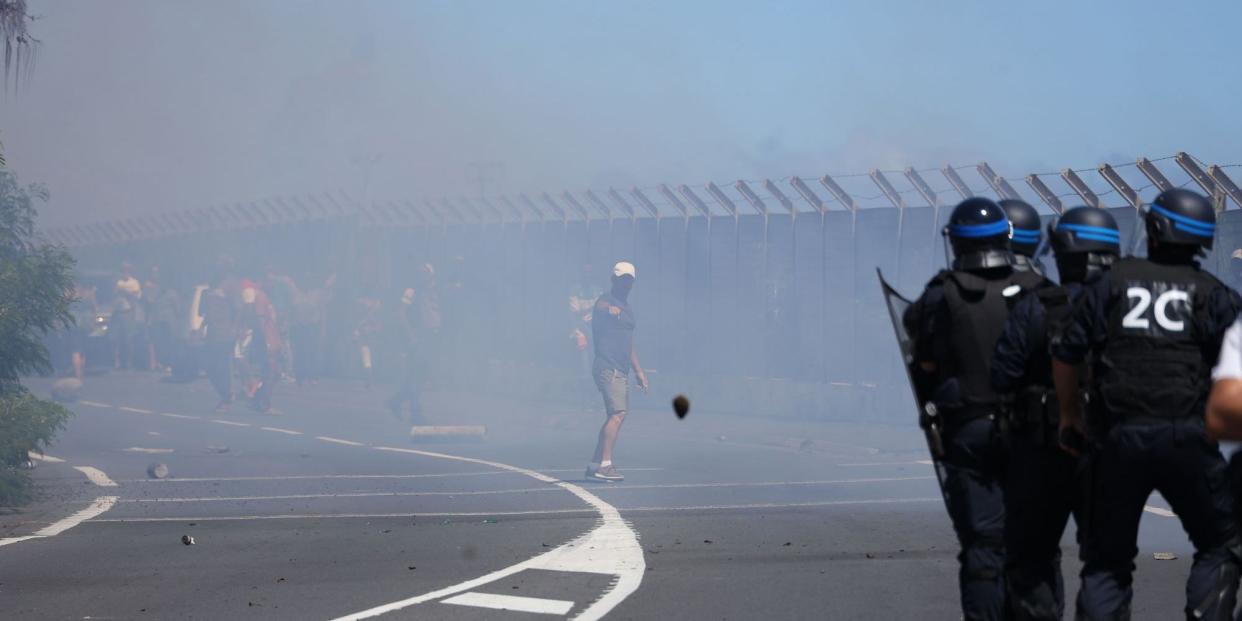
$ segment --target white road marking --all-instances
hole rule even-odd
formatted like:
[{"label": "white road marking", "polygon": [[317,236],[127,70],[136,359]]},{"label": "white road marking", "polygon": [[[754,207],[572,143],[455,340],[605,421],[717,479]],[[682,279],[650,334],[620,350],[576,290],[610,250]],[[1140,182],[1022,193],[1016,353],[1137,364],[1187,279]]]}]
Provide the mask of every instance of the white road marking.
[{"label": "white road marking", "polygon": [[[562,491],[557,487],[538,487],[489,490],[398,492],[353,492],[223,497],[219,496],[205,497],[180,497],[124,499],[119,502],[132,503],[219,502],[289,500],[331,498],[406,497],[442,497],[523,494]],[[696,483],[672,484],[622,485],[599,488],[598,492],[663,489],[701,489],[743,487],[815,486],[841,484],[858,484],[923,480],[934,480],[932,476],[856,479],[806,481]]]},{"label": "white road marking", "polygon": [[175,449],[167,448],[157,448],[135,447],[131,447],[123,449],[123,452],[151,454],[170,454],[176,451]]},{"label": "white road marking", "polygon": [[[98,486],[105,487],[117,487],[117,483],[113,481],[102,471],[93,467],[87,466],[76,466],[75,469],[81,472],[93,483]],[[115,497],[112,501],[115,502]]]},{"label": "white road marking", "polygon": [[110,408],[114,406],[107,404],[83,400],[77,402],[82,405],[93,407],[106,408]]},{"label": "white road marking", "polygon": [[7,545],[18,543],[24,541],[41,538],[41,537],[33,535],[25,536],[5,538],[0,538],[0,547]]},{"label": "white road marking", "polygon": [[847,463],[835,464],[839,467],[859,467],[882,466],[905,465],[934,465],[931,460],[916,460],[914,461],[901,461],[879,462]]},{"label": "white road marking", "polygon": [[325,436],[316,436],[316,439],[321,441],[349,446],[364,446],[363,443],[331,437]]},{"label": "white road marking", "polygon": [[443,604],[470,606],[499,610],[509,610],[522,612],[563,616],[573,608],[575,602],[571,601],[472,592],[468,592],[442,601]]},{"label": "white road marking", "polygon": [[158,414],[167,417],[182,419],[191,419],[189,420],[199,419],[200,417],[196,416],[172,413],[163,412]]},{"label": "white road marking", "polygon": [[144,409],[125,406],[116,406],[116,409],[134,413],[145,414],[154,414],[154,411]]},{"label": "white road marking", "polygon": [[[396,518],[464,518],[547,515],[571,516],[576,515],[588,516],[597,513],[593,508],[518,511],[464,512],[417,512],[318,514],[262,514],[226,516],[126,517],[98,519],[92,521],[115,523],[125,522],[144,523],[148,522],[217,521],[247,521],[301,519],[373,519]],[[838,500],[785,503],[721,504],[714,505],[625,507],[626,513],[641,512],[647,513],[656,512],[810,508],[840,506],[905,504],[943,502],[943,497],[931,497],[867,499],[861,500]],[[555,569],[540,563],[512,571],[513,567],[499,570],[504,573],[482,582],[458,585],[449,592],[420,596],[417,603],[435,599],[505,577],[523,569],[545,569],[553,571],[571,571],[591,573],[609,573],[590,569]],[[570,543],[581,545],[586,536]],[[542,557],[536,557],[525,562],[531,564]],[[590,545],[596,545],[596,540],[591,540]],[[350,616],[345,618],[367,618]]]},{"label": "white road marking", "polygon": [[302,432],[298,431],[280,428],[272,427],[261,427],[260,429],[262,430],[279,433],[290,435],[302,435]]},{"label": "white road marking", "polygon": [[1150,513],[1164,517],[1176,517],[1175,513],[1169,510],[1159,507],[1148,505],[1144,505],[1144,511]]},{"label": "white road marking", "polygon": [[64,463],[66,460],[59,458],[50,456],[32,451],[28,451],[29,459],[51,463]]},{"label": "white road marking", "polygon": [[275,476],[229,477],[213,477],[162,479],[128,479],[124,482],[145,483],[168,483],[268,481],[307,480],[353,479],[412,479],[508,475],[514,473],[490,471],[478,472],[440,473],[396,475],[297,475]]},{"label": "white road marking", "polygon": [[74,527],[81,523],[104,513],[114,506],[118,498],[114,496],[97,497],[90,506],[70,516],[52,524],[36,532],[36,536],[47,537],[54,536]]},{"label": "white road marking", "polygon": [[240,521],[284,520],[297,519],[374,519],[397,518],[475,518],[539,515],[577,515],[587,517],[597,513],[591,508],[573,509],[489,512],[417,512],[322,514],[262,514],[227,516],[178,517],[174,516],[148,517],[137,516],[96,519],[92,522],[121,523],[179,522]]},{"label": "white road marking", "polygon": [[523,474],[538,481],[553,484],[573,494],[593,508],[600,518],[598,525],[590,531],[570,542],[528,560],[463,583],[414,597],[373,608],[340,618],[351,620],[373,617],[421,603],[461,593],[528,569],[603,574],[615,577],[603,595],[577,614],[574,618],[589,621],[600,619],[638,589],[645,574],[644,552],[638,541],[636,532],[622,519],[616,508],[577,485],[554,479],[542,473],[497,462],[420,450],[378,447],[384,450],[476,464]]},{"label": "white road marking", "polygon": [[[359,475],[296,475],[274,476],[230,477],[208,477],[164,479],[124,479],[125,483],[168,483],[213,482],[263,481],[309,480],[332,479],[408,479],[511,475],[516,473],[505,471],[477,471],[469,472],[415,474]],[[556,473],[582,472],[581,467],[572,469],[546,469],[541,472]],[[626,472],[664,470],[661,468],[626,468]]]},{"label": "white road marking", "polygon": [[117,502],[117,497],[113,496],[97,497],[88,507],[41,529],[32,535],[2,539],[0,539],[0,546],[7,545],[24,541],[55,536],[78,525],[84,521],[94,518],[109,510]]},{"label": "white road marking", "polygon": [[252,426],[248,423],[244,423],[219,419],[208,419],[212,422],[225,425],[243,427],[248,427]]}]

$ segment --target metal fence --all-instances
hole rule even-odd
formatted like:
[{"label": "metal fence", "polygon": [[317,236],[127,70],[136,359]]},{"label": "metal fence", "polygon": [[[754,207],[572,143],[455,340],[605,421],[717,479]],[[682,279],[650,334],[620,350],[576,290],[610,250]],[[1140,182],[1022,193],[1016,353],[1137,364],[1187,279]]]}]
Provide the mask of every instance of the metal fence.
[{"label": "metal fence", "polygon": [[[877,266],[911,296],[945,262],[941,230],[949,210],[940,206],[974,194],[1023,198],[1011,182],[982,165],[939,170],[951,189],[935,189],[925,181],[926,171],[904,170],[900,188],[883,171],[818,178],[819,191],[801,178],[719,184],[549,195],[359,205],[345,197],[264,200],[251,208],[212,209],[48,231],[49,237],[71,246],[84,264],[113,266],[123,257],[202,280],[216,256],[227,253],[255,269],[277,260],[280,269],[314,277],[335,269],[341,274],[346,298],[369,290],[394,301],[422,262],[437,265],[446,317],[443,359],[457,381],[483,380],[496,389],[552,396],[569,393],[575,378],[584,375],[569,337],[572,319],[568,305],[570,292],[606,287],[608,270],[617,259],[635,262],[639,277],[632,299],[639,321],[636,347],[661,384],[694,388],[707,408],[843,419],[905,417],[907,396],[875,275]],[[1039,174],[1023,178],[1054,215],[1073,203],[1107,206],[1108,199],[1125,201],[1113,208],[1129,245],[1137,208],[1162,188],[1193,183],[1216,198],[1219,209],[1242,197],[1222,166],[1205,167],[1186,154],[1098,168],[1099,178],[1112,189],[1094,188],[1070,169],[1056,175],[1070,191],[1057,194]],[[1221,238],[1207,265],[1221,269],[1240,232],[1236,210],[1222,213]],[[963,177],[975,172],[987,183],[977,188]],[[1166,164],[1167,178],[1157,162],[1176,162],[1181,172]]]}]

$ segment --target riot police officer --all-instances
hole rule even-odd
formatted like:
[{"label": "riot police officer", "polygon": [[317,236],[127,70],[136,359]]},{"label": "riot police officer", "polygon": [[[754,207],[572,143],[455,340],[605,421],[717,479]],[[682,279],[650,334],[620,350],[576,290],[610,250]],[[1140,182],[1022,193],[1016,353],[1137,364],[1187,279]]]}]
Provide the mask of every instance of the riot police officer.
[{"label": "riot police officer", "polygon": [[[1069,518],[1081,501],[1077,483],[1078,459],[1059,448],[1057,436],[1059,414],[1052,385],[1049,337],[1064,323],[1083,284],[1099,278],[1120,255],[1120,234],[1114,218],[1105,210],[1092,207],[1070,208],[1048,230],[1062,285],[1046,287],[1025,296],[1014,306],[996,347],[991,370],[992,387],[1000,393],[1012,395],[1005,499],[1006,581],[1008,605],[1013,619],[1060,619],[1064,608],[1060,542]],[[1082,517],[1076,515],[1080,530]]]},{"label": "riot police officer", "polygon": [[1186,618],[1228,619],[1234,604],[1239,572],[1239,542],[1226,484],[1226,465],[1217,445],[1204,436],[1204,411],[1210,383],[1209,375],[1224,333],[1236,317],[1240,304],[1237,294],[1198,266],[1197,257],[1212,246],[1217,216],[1207,198],[1184,189],[1161,192],[1145,213],[1149,257],[1119,259],[1108,273],[1085,287],[1062,335],[1053,341],[1054,378],[1061,409],[1061,444],[1073,453],[1088,430],[1076,392],[1082,360],[1091,353],[1092,395],[1098,395],[1087,416],[1099,417],[1091,458],[1090,515],[1081,551],[1084,563],[1077,606],[1080,619],[1129,619],[1138,525],[1151,490],[1159,490],[1179,517],[1196,550],[1187,585]]},{"label": "riot police officer", "polygon": [[1039,287],[1045,280],[1034,273],[1016,271],[1010,245],[1010,224],[1002,208],[987,198],[968,198],[955,207],[945,231],[954,254],[952,269],[934,276],[921,297],[908,310],[903,321],[914,339],[914,378],[920,403],[928,403],[940,421],[943,443],[944,490],[949,513],[960,544],[959,589],[965,619],[1001,619],[1004,607],[1003,480],[1004,449],[1001,437],[1000,401],[990,385],[990,358],[1011,305],[1022,291]]},{"label": "riot police officer", "polygon": [[1033,207],[1024,201],[1016,199],[1003,199],[998,204],[1004,209],[1012,227],[1011,246],[1015,259],[1015,264],[1014,268],[1020,271],[1034,271],[1042,273],[1042,269],[1036,256],[1039,250],[1042,239],[1042,223],[1038,213]]}]

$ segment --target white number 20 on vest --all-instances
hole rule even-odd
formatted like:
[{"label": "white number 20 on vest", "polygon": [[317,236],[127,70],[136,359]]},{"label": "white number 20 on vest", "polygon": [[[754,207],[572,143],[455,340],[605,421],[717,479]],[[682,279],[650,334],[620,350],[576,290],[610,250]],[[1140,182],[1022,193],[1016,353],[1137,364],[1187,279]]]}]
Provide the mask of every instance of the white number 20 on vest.
[{"label": "white number 20 on vest", "polygon": [[1168,288],[1155,295],[1149,288],[1138,286],[1129,286],[1126,291],[1129,304],[1129,310],[1122,320],[1122,328],[1152,332],[1151,319],[1155,320],[1161,331],[1165,332],[1180,333],[1185,331],[1187,319],[1190,313],[1190,293],[1184,289]]}]

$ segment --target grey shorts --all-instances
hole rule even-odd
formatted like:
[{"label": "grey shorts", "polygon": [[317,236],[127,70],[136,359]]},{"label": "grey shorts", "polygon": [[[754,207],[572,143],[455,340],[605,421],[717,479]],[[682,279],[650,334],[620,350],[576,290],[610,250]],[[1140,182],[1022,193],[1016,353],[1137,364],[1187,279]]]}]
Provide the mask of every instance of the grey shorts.
[{"label": "grey shorts", "polygon": [[616,370],[597,366],[593,366],[592,372],[595,383],[602,395],[608,416],[623,411],[628,411],[628,390],[629,374]]}]

